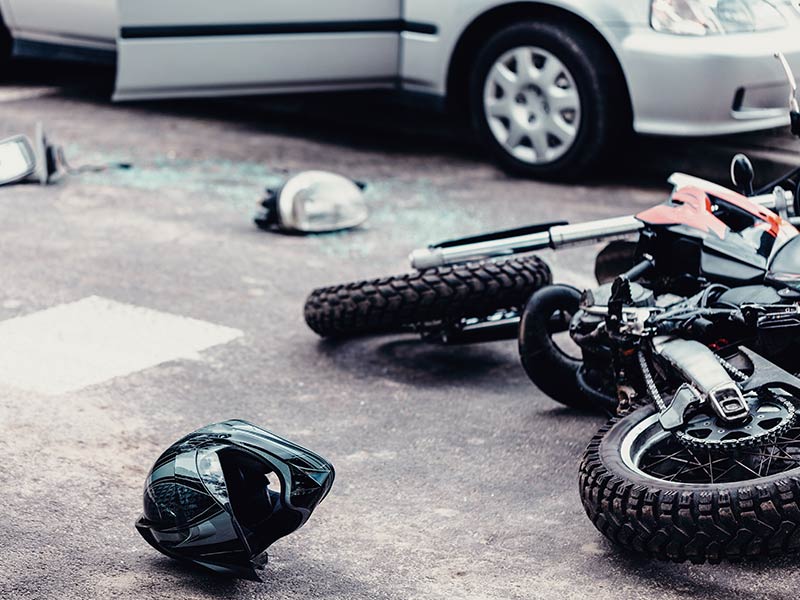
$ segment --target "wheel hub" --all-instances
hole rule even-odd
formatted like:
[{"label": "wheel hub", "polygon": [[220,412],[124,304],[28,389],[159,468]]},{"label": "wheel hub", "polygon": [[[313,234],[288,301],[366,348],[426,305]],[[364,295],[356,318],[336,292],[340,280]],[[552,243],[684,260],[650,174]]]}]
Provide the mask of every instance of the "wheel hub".
[{"label": "wheel hub", "polygon": [[679,441],[687,447],[708,449],[733,449],[757,446],[773,441],[784,432],[791,428],[795,421],[796,411],[794,404],[785,398],[771,392],[764,396],[750,394],[744,398],[749,412],[746,417],[734,423],[724,423],[705,406],[687,419],[682,428],[674,432]]},{"label": "wheel hub", "polygon": [[534,47],[520,47],[508,51],[497,60],[489,71],[484,88],[484,103],[486,118],[493,135],[503,148],[518,159],[530,164],[544,164],[553,162],[565,154],[574,144],[580,124],[580,97],[574,80],[564,63],[551,53],[543,49]]}]

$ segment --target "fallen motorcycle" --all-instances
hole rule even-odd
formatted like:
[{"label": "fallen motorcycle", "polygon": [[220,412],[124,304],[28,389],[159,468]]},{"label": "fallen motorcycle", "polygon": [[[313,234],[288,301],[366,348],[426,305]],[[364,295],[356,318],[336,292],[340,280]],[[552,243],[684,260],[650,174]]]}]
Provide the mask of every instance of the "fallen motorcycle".
[{"label": "fallen motorcycle", "polygon": [[[539,285],[521,311],[516,297],[510,311],[496,303],[497,311],[476,319],[417,319],[417,326],[431,338],[452,342],[497,339],[518,333],[522,363],[533,382],[559,402],[583,408],[601,408],[618,414],[590,442],[580,466],[580,492],[586,512],[597,528],[615,543],[652,557],[675,561],[712,562],[749,556],[778,554],[800,549],[800,380],[796,376],[800,346],[800,236],[794,225],[800,212],[800,168],[756,191],[752,164],[740,154],[731,163],[736,191],[679,173],[669,179],[675,188],[667,202],[635,215],[580,224],[547,224],[435,245],[411,254],[417,277],[474,264],[489,265],[541,249],[611,240],[596,262],[599,288],[582,292],[564,285]],[[305,312],[313,328],[319,315],[339,325],[338,334],[357,332],[352,315],[373,305],[366,299],[351,298],[346,287],[315,292]],[[792,87],[790,111],[792,133],[800,137],[800,119],[795,80],[784,58],[778,55]],[[320,299],[338,293],[351,304],[320,311]],[[574,347],[565,347],[557,337],[567,331]],[[448,295],[434,301],[442,315]],[[362,283],[352,288],[370,292]]]},{"label": "fallen motorcycle", "polygon": [[[773,184],[768,195],[752,190],[753,170],[746,158],[737,155],[731,167],[741,194],[694,178],[673,176],[674,190],[666,204],[646,210],[606,235],[613,236],[627,227],[639,235],[635,245],[617,245],[606,257],[628,255],[633,265],[609,282],[582,293],[567,286],[549,286],[534,293],[522,314],[519,343],[523,363],[531,379],[545,392],[565,404],[611,408],[619,415],[595,435],[584,454],[580,469],[580,491],[584,508],[595,526],[614,543],[658,559],[702,563],[800,550],[800,380],[796,377],[800,336],[800,236],[790,220],[796,221],[800,168]],[[553,314],[569,314],[567,329],[579,352],[570,357],[553,341]],[[800,135],[800,118],[792,73],[781,59],[792,85],[791,123],[793,135]],[[600,231],[597,223],[584,225],[587,230]]]}]

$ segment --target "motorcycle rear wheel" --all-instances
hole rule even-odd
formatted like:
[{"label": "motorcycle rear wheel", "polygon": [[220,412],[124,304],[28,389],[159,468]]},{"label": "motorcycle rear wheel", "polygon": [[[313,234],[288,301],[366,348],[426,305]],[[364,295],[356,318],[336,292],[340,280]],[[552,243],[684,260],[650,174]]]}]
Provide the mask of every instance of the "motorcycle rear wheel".
[{"label": "motorcycle rear wheel", "polygon": [[[597,433],[586,450],[580,468],[580,492],[584,508],[597,529],[617,545],[653,558],[677,562],[712,563],[749,557],[784,554],[800,550],[800,428],[796,424],[769,446],[757,446],[739,451],[725,464],[725,457],[694,448],[682,456],[680,446],[671,446],[674,437],[660,428],[656,408],[647,405],[620,419],[614,419]],[[667,459],[654,454],[650,460],[648,444],[668,457],[676,447],[678,452]],[[670,475],[669,459],[676,462]],[[725,471],[731,465],[735,471]]]},{"label": "motorcycle rear wheel", "polygon": [[308,326],[322,337],[341,337],[402,331],[436,322],[451,323],[464,318],[484,317],[499,311],[523,306],[533,292],[551,282],[552,275],[548,265],[536,256],[523,256],[500,260],[482,261],[442,267],[368,281],[362,281],[317,289],[309,297],[305,305],[304,314]]}]

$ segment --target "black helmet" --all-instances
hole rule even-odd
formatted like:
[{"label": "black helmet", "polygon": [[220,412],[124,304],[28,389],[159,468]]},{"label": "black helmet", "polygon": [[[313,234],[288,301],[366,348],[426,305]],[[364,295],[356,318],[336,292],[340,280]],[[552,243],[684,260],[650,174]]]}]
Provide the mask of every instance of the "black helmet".
[{"label": "black helmet", "polygon": [[331,488],[334,478],[334,467],[320,456],[245,421],[232,420],[199,429],[173,444],[156,462],[147,478],[144,493],[144,513],[136,524],[137,530],[154,547],[169,557],[189,561],[217,572],[259,581],[255,570],[264,568],[267,560],[266,549],[277,540],[301,527]]}]

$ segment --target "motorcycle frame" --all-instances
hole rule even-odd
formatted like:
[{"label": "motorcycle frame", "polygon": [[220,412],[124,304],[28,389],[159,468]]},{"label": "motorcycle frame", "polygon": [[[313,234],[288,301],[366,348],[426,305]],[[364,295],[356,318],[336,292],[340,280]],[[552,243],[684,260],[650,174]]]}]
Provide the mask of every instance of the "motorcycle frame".
[{"label": "motorcycle frame", "polygon": [[[547,223],[444,242],[413,253],[411,258],[414,268],[422,269],[533,252],[542,249],[557,249],[619,239],[627,239],[648,227],[634,215],[570,225],[566,223]],[[430,342],[451,345],[482,343],[513,339],[517,336],[521,315],[514,310],[506,310],[482,319],[433,327],[429,330],[421,330],[422,337]],[[792,193],[776,186],[771,194],[763,194],[749,198],[760,205],[777,212],[794,224],[800,224],[800,217],[789,216],[794,213],[794,199]],[[646,255],[624,275],[629,281],[635,281],[655,266],[652,258]],[[674,173],[669,180],[676,188],[693,185],[707,187],[714,184],[680,173]]]}]

